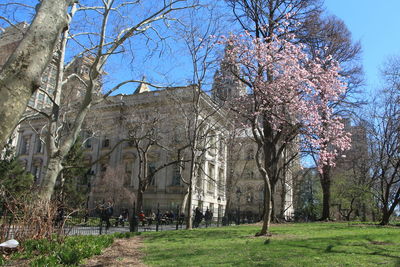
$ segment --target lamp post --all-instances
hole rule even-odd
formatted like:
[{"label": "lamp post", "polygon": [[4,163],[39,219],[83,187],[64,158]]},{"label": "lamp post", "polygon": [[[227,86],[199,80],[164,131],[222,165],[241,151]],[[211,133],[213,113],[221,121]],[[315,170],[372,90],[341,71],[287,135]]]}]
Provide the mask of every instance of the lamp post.
[{"label": "lamp post", "polygon": [[89,221],[88,220],[89,214],[89,205],[91,193],[92,179],[94,175],[95,175],[93,170],[89,170],[86,175],[88,180],[87,187],[87,192],[86,207],[85,222]]},{"label": "lamp post", "polygon": [[237,225],[241,224],[240,223],[240,201],[241,193],[242,193],[240,189],[241,188],[237,188],[236,194],[237,196],[237,201],[238,205],[237,210]]},{"label": "lamp post", "polygon": [[218,204],[217,219],[217,227],[219,227],[220,213],[221,207],[221,203],[220,205],[221,201],[221,199],[219,196],[217,199]]},{"label": "lamp post", "polygon": [[252,198],[250,194],[248,195],[247,196],[246,201],[247,201],[246,205],[247,209],[246,214],[246,220],[248,224],[250,220],[252,220],[248,212],[250,209],[249,207],[251,206]]}]

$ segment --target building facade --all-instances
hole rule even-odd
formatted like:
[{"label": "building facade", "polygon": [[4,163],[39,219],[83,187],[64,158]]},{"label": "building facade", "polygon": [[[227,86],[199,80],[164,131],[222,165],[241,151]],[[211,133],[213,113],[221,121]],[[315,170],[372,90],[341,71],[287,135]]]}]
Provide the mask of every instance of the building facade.
[{"label": "building facade", "polygon": [[[88,207],[93,208],[99,203],[106,201],[114,202],[117,210],[131,207],[136,199],[139,187],[139,175],[143,175],[143,169],[154,170],[175,160],[179,149],[182,165],[175,163],[164,167],[157,171],[143,194],[143,210],[148,211],[158,207],[162,210],[173,210],[184,205],[188,187],[186,183],[190,176],[191,147],[196,155],[195,161],[197,170],[193,178],[192,208],[199,207],[205,211],[208,207],[213,212],[215,217],[224,213],[226,202],[225,188],[227,165],[227,149],[223,141],[227,131],[225,117],[222,110],[218,110],[208,95],[202,93],[200,97],[198,113],[193,112],[193,87],[168,88],[160,91],[147,91],[142,83],[134,94],[110,96],[104,104],[94,107],[85,124],[82,136],[86,165],[91,167],[90,184],[92,188]],[[21,124],[19,128],[17,151],[27,170],[34,174],[36,183],[40,184],[47,162],[46,151],[40,133],[46,121],[38,116],[29,121]],[[133,144],[138,140],[145,144],[151,139],[145,135],[157,132],[156,139],[146,155],[148,164],[143,165],[139,149]],[[188,127],[196,117],[203,124],[197,131],[203,135],[198,140],[199,144],[194,148],[190,142],[195,129]],[[96,190],[96,185],[100,188],[102,179],[110,179],[107,191]],[[116,185],[121,185],[126,189],[122,197]],[[136,130],[140,126],[140,133]],[[114,195],[109,193],[114,190]]]}]

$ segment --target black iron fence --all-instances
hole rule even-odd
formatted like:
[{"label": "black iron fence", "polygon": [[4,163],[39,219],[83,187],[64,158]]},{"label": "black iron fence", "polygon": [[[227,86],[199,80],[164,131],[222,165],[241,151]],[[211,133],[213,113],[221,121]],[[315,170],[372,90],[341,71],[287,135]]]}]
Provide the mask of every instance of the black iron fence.
[{"label": "black iron fence", "polygon": [[[186,228],[186,219],[185,214],[179,212],[179,206],[175,213],[171,211],[162,211],[157,208],[155,213],[150,210],[146,212],[142,211],[139,212],[133,211],[134,216],[130,215],[126,212],[117,216],[113,214],[109,216],[100,214],[91,217],[85,216],[72,216],[65,219],[63,231],[64,235],[97,235],[113,233],[157,231],[178,230]],[[254,223],[260,221],[260,215],[247,212],[233,212],[221,217],[214,216],[208,219],[203,215],[199,222],[197,221],[194,213],[192,220],[194,228],[218,227],[243,224]]]},{"label": "black iron fence", "polygon": [[[179,230],[186,228],[186,218],[185,214],[179,212],[179,207],[177,207],[174,213],[171,209],[167,211],[163,211],[158,208],[153,210],[157,211],[152,213],[152,210],[136,212],[134,209],[130,215],[127,210],[123,211],[119,214],[115,214],[104,212],[100,210],[92,212],[92,217],[86,212],[67,215],[62,218],[56,217],[54,223],[53,233],[64,235],[97,235],[117,233],[132,232],[161,231]],[[239,212],[234,212],[228,213],[224,216],[214,216],[207,218],[203,212],[200,220],[194,214],[192,220],[194,228],[218,227],[259,222],[259,215],[246,212]],[[19,225],[9,223],[7,231],[7,238],[13,238],[15,233],[23,231]]]}]

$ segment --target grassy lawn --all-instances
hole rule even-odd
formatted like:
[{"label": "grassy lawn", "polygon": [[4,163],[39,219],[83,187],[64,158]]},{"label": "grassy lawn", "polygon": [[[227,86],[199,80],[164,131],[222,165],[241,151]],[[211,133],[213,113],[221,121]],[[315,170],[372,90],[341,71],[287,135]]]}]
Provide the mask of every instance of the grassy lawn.
[{"label": "grassy lawn", "polygon": [[143,234],[145,245],[144,251],[146,255],[144,262],[152,266],[280,266],[284,267],[293,266],[391,266],[400,267],[400,227],[381,227],[342,223],[309,223],[307,224],[289,224],[273,226],[271,231],[273,236],[269,238],[261,237],[255,238],[254,235],[260,226],[238,226],[208,229],[198,229],[191,231],[173,231]]}]

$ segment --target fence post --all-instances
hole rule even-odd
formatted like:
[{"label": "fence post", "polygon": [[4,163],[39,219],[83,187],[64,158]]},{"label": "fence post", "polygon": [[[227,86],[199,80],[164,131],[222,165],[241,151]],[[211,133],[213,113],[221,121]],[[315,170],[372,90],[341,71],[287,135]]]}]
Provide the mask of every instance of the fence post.
[{"label": "fence post", "polygon": [[178,204],[177,207],[177,211],[176,215],[177,213],[176,220],[176,230],[178,230],[179,226],[180,217],[179,206]]},{"label": "fence post", "polygon": [[159,223],[160,215],[159,204],[158,202],[157,209],[157,214],[156,218],[157,216],[156,221],[156,230],[158,233],[159,227]]},{"label": "fence post", "polygon": [[102,229],[103,221],[101,215],[99,219],[100,219],[99,231],[99,235],[103,234],[102,233]]}]

